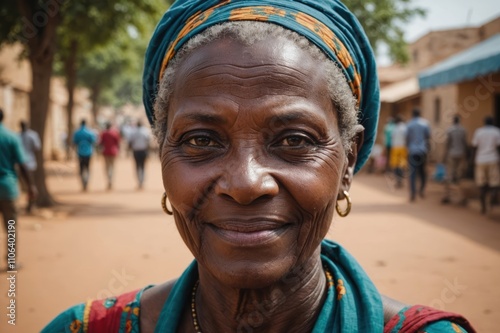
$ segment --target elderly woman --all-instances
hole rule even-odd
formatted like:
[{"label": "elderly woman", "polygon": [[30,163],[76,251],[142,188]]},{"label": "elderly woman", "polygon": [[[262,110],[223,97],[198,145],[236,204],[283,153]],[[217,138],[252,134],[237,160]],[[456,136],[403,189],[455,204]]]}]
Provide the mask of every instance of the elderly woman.
[{"label": "elderly woman", "polygon": [[349,192],[354,174],[367,159],[374,140],[379,107],[379,92],[373,53],[359,23],[343,4],[335,0],[265,1],[235,0],[178,0],[166,14],[158,26],[147,51],[144,81],[144,103],[159,142],[165,192],[161,205],[167,214],[173,214],[179,233],[196,259],[177,280],[108,299],[79,305],[62,313],[43,332],[274,332],[365,332],[474,332],[466,320],[459,316],[421,306],[407,307],[383,298],[357,262],[338,244],[324,240],[334,215],[346,216],[352,207]]}]

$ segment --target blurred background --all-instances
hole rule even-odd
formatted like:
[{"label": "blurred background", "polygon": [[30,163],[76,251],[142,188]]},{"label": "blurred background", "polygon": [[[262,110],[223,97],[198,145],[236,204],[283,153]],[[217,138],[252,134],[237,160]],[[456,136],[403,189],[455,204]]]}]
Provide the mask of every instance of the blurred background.
[{"label": "blurred background", "polygon": [[[20,122],[24,121],[39,138],[41,146],[34,154],[36,166],[32,171],[38,194],[32,210],[25,209],[29,203],[25,194],[19,197],[18,259],[24,266],[17,274],[18,302],[16,326],[9,325],[2,313],[0,323],[0,332],[38,332],[48,321],[67,307],[90,298],[101,298],[165,281],[180,274],[192,258],[177,234],[173,220],[162,213],[160,205],[162,190],[161,172],[154,139],[148,135],[150,154],[144,170],[144,182],[137,178],[131,145],[138,121],[147,124],[142,103],[142,74],[144,53],[156,23],[172,2],[164,0],[47,0],[18,0],[0,2],[0,107],[4,113],[3,126],[14,132],[21,132]],[[455,115],[460,115],[469,146],[474,132],[481,127],[485,116],[493,117],[495,126],[500,126],[500,6],[496,0],[344,0],[345,4],[357,15],[377,53],[382,104],[377,143],[369,165],[354,184],[353,195],[356,199],[351,217],[335,223],[329,237],[344,244],[360,261],[384,293],[410,303],[419,303],[465,314],[481,332],[495,332],[500,312],[500,290],[497,286],[500,276],[500,210],[493,199],[487,214],[481,214],[477,191],[472,180],[467,178],[452,187],[448,206],[441,203],[446,188],[439,172],[446,149],[446,135]],[[400,186],[389,169],[385,148],[385,126],[396,117],[410,121],[413,109],[419,109],[431,128],[432,135],[428,171],[433,179],[424,199],[412,204],[408,202],[408,189]],[[100,145],[90,163],[88,187],[80,184],[77,153],[73,141],[83,119],[98,141],[108,124],[121,138],[111,186],[108,176],[108,163]],[[1,229],[0,258],[4,258],[5,230]],[[5,291],[0,291],[0,309],[9,302]]]}]

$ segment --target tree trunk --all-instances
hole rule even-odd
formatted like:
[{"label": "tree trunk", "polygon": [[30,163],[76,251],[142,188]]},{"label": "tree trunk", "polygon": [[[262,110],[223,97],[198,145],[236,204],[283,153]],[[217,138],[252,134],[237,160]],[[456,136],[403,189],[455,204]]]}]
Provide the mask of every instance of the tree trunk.
[{"label": "tree trunk", "polygon": [[71,159],[71,150],[73,131],[73,118],[74,96],[74,92],[76,85],[76,79],[77,75],[76,70],[76,64],[78,48],[78,41],[74,39],[70,42],[69,56],[65,60],[64,64],[65,70],[66,82],[66,86],[68,94],[67,113],[67,127],[66,150],[66,159],[69,160]]},{"label": "tree trunk", "polygon": [[51,78],[52,74],[52,67],[53,55],[41,58],[34,58],[30,57],[32,72],[32,90],[30,96],[30,116],[32,129],[38,133],[42,141],[41,150],[37,157],[38,168],[35,173],[35,183],[38,190],[37,205],[43,207],[51,206],[55,203],[47,188],[44,164],[44,149],[45,147],[43,143],[44,139],[46,120],[48,114]]},{"label": "tree trunk", "polygon": [[96,85],[92,87],[91,97],[92,105],[92,113],[94,124],[95,125],[97,125],[97,118],[99,111],[99,103],[98,103],[101,91],[101,89],[99,85]]},{"label": "tree trunk", "polygon": [[[38,167],[35,173],[35,184],[38,190],[37,204],[42,207],[52,206],[55,202],[49,192],[46,183],[44,163],[44,138],[46,121],[50,99],[50,88],[56,42],[56,32],[57,28],[60,23],[60,12],[57,12],[52,15],[48,15],[46,24],[38,29],[36,35],[27,40],[27,46],[32,74],[32,90],[30,94],[30,120],[32,129],[39,133],[41,141],[41,151],[37,156]],[[28,21],[35,20],[34,15],[40,8],[37,3],[29,2],[26,0],[20,0],[17,2],[19,10]]]}]

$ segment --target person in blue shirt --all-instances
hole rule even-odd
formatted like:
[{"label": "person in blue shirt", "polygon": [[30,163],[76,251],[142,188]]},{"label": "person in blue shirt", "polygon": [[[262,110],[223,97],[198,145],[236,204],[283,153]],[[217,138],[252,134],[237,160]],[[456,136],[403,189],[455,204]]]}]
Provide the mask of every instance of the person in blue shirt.
[{"label": "person in blue shirt", "polygon": [[424,198],[427,175],[426,167],[427,163],[427,158],[430,146],[429,142],[430,138],[430,128],[427,120],[423,119],[421,116],[420,110],[416,109],[413,112],[413,118],[408,122],[407,127],[406,142],[408,153],[410,189],[410,201],[415,201],[417,190],[417,178],[420,178],[420,186],[418,192],[421,198]]},{"label": "person in blue shirt", "polygon": [[90,174],[90,170],[89,168],[91,156],[92,156],[97,138],[96,134],[91,130],[87,128],[85,120],[82,120],[79,130],[74,133],[73,139],[73,143],[77,148],[77,153],[79,160],[79,168],[83,191],[87,191],[88,182]]},{"label": "person in blue shirt", "polygon": [[[26,160],[21,143],[18,136],[4,127],[2,123],[4,116],[3,110],[0,108],[0,214],[2,215],[5,231],[9,233],[9,239],[12,239],[11,235],[17,235],[20,228],[16,228],[17,218],[17,210],[15,205],[15,201],[19,195],[15,166],[19,166],[20,174],[27,186],[29,199],[33,200],[37,193],[36,189],[29,174],[26,164]],[[16,252],[16,242],[7,243],[6,260],[6,268],[2,267],[1,271],[14,271],[20,267],[14,260],[18,256]]]}]

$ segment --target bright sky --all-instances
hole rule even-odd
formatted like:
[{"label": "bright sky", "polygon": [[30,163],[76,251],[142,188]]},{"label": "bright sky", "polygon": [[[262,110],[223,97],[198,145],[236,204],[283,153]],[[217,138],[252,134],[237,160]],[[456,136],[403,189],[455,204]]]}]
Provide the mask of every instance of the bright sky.
[{"label": "bright sky", "polygon": [[[412,20],[406,27],[406,37],[407,41],[412,42],[432,30],[437,30],[461,27],[466,26],[474,26],[481,25],[500,15],[500,0],[413,0],[412,3],[416,6],[427,9],[427,14],[425,18],[420,18]],[[386,63],[387,58],[381,55],[380,60]]]}]

